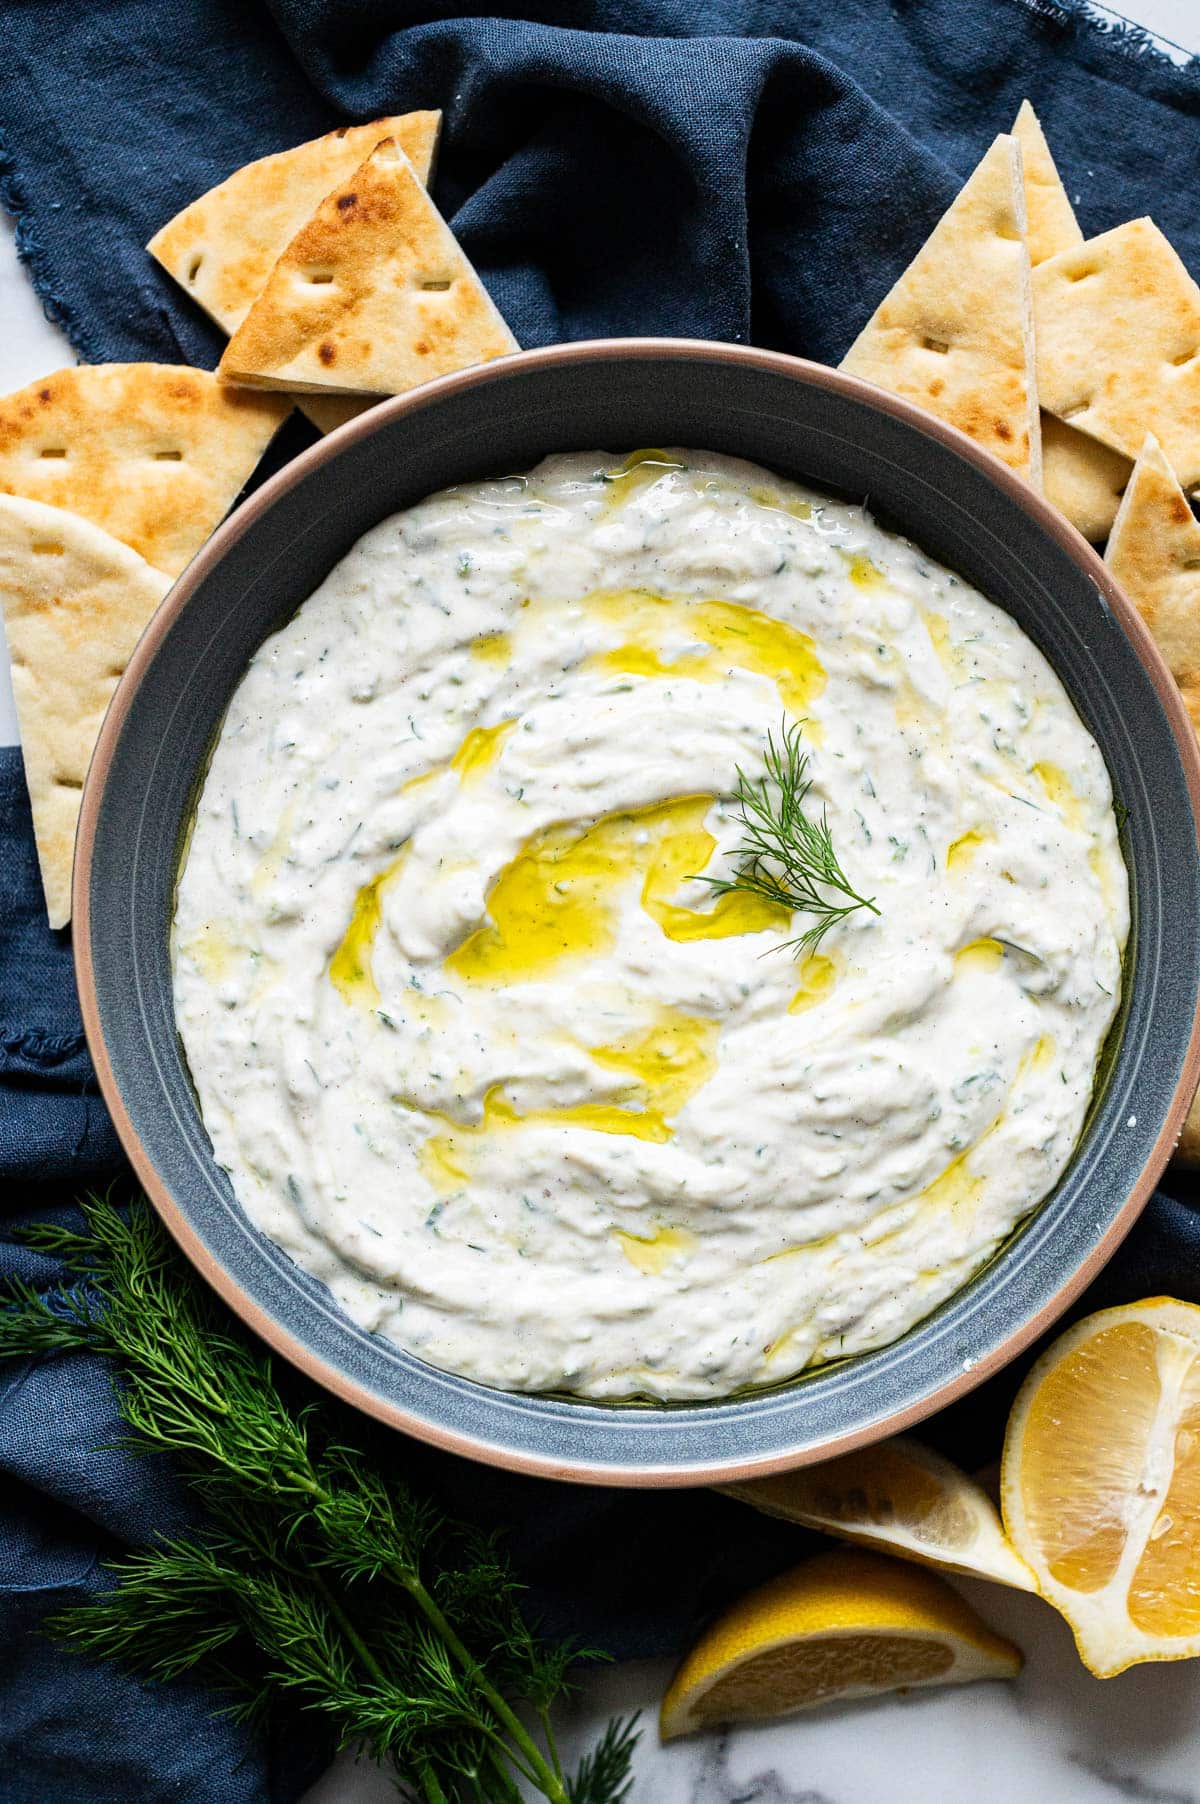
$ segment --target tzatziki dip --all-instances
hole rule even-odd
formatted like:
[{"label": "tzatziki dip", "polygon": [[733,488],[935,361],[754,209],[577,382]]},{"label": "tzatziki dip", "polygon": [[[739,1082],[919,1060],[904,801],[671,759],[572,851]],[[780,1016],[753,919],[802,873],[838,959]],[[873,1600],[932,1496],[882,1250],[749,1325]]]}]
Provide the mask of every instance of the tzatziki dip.
[{"label": "tzatziki dip", "polygon": [[[214,1153],[251,1221],[327,1287],[350,1318],[434,1365],[498,1387],[600,1398],[715,1399],[891,1342],[963,1286],[1054,1185],[1073,1153],[1118,1000],[1130,902],[1103,758],[1043,656],[1006,613],[868,514],[706,451],[557,455],[530,472],[438,493],[370,531],[251,662],[220,728],[179,879],[173,946],[176,1017]],[[768,859],[747,887],[747,797],[776,812],[784,802],[767,764],[787,747],[804,765],[803,812],[857,899],[825,919],[794,906]]]}]

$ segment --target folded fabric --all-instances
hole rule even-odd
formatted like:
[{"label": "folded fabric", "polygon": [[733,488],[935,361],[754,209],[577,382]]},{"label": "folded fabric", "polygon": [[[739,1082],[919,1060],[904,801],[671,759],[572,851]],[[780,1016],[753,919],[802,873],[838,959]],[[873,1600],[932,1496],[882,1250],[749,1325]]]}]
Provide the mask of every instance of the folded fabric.
[{"label": "folded fabric", "polygon": [[523,345],[598,334],[668,333],[750,341],[836,362],[997,130],[1008,128],[1024,95],[1032,95],[1087,233],[1150,211],[1194,269],[1200,267],[1200,220],[1193,205],[1200,76],[1148,50],[1137,30],[1098,25],[1075,0],[931,0],[895,5],[886,0],[586,0],[525,5],[519,18],[461,17],[458,7],[406,0],[113,0],[82,19],[72,0],[12,0],[2,8],[7,76],[0,105],[7,197],[38,287],[84,357],[216,361],[219,335],[141,250],[147,238],[178,209],[243,162],[351,119],[430,105],[446,109],[434,195]]},{"label": "folded fabric", "polygon": [[[176,210],[241,163],[349,120],[430,105],[447,111],[435,196],[522,344],[601,334],[666,333],[751,341],[835,362],[1026,92],[1034,99],[1088,233],[1148,210],[1200,272],[1200,221],[1193,204],[1200,168],[1200,78],[1055,0],[644,0],[529,0],[521,18],[469,17],[429,0],[118,0],[84,11],[71,0],[0,0],[6,72],[0,91],[0,187],[44,302],[85,358],[216,362],[219,336],[143,252],[144,241]],[[190,1501],[163,1466],[115,1449],[109,1378],[97,1361],[76,1357],[0,1371],[0,1804],[250,1804],[295,1799],[326,1751],[287,1719],[269,1739],[210,1717],[214,1700],[192,1686],[149,1688],[49,1643],[37,1627],[46,1609],[99,1584],[106,1554],[190,1521]],[[412,1445],[411,1473],[455,1510],[508,1528],[509,1545],[547,1629],[599,1643],[626,1657],[675,1649],[708,1610],[805,1551],[810,1538],[707,1492],[620,1493],[561,1487],[480,1469]],[[45,927],[18,754],[0,752],[0,1210],[14,1223],[124,1169],[82,1042],[68,938]],[[1088,1306],[1163,1290],[1200,1301],[1200,1221],[1181,1192],[1157,1197],[1087,1299]],[[994,1458],[1018,1370],[1010,1370],[922,1431],[967,1466]],[[0,1268],[51,1286],[56,1270],[0,1238]]]}]

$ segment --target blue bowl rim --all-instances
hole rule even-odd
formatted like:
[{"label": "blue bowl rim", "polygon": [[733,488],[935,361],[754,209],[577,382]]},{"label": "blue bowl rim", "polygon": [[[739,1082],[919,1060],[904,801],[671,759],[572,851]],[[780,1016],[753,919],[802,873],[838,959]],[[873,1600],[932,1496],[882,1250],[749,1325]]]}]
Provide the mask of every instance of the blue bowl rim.
[{"label": "blue bowl rim", "polygon": [[1121,626],[1154,686],[1178,749],[1200,843],[1200,749],[1181,695],[1142,618],[1096,552],[1057,510],[1013,471],[954,428],[898,397],[848,374],[786,353],[715,341],[667,338],[608,338],[574,342],[521,352],[435,380],[376,405],[296,457],[237,508],[208,540],[165,597],[137,645],[107,711],[85,783],[76,842],[72,893],[76,978],[85,1033],[99,1084],[122,1145],[158,1215],[189,1261],[250,1329],[314,1382],[373,1418],[451,1453],[533,1476],[623,1487],[667,1487],[744,1481],[834,1457],[904,1430],[960,1398],[1007,1364],[1061,1316],[1113,1254],[1143,1209],[1179,1138],[1200,1078],[1200,1010],[1195,1015],[1177,1083],[1161,1126],[1135,1182],[1101,1238],[1042,1308],[1024,1320],[967,1371],[869,1424],[822,1442],[757,1458],[625,1466],[528,1453],[431,1422],[340,1374],[246,1293],[199,1236],[159,1175],[126,1108],[104,1038],[92,946],[91,859],[110,766],[129,708],[172,623],[225,553],[298,481],[399,416],[436,406],[443,397],[509,378],[533,367],[623,358],[740,364],[839,392],[951,448],[1015,501],[1077,565]]}]

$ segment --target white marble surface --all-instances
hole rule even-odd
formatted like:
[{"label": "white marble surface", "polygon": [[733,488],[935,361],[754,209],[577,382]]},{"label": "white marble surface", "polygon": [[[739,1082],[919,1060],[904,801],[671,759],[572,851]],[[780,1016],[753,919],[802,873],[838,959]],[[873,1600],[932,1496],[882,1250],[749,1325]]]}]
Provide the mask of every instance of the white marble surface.
[{"label": "white marble surface", "polygon": [[[1066,1625],[1040,1600],[987,1585],[966,1583],[961,1587],[993,1627],[1020,1643],[1027,1659],[1020,1679],[822,1711],[784,1723],[659,1747],[653,1716],[671,1669],[661,1663],[600,1672],[584,1686],[581,1702],[561,1718],[563,1750],[574,1757],[594,1739],[611,1713],[644,1712],[632,1804],[1102,1804],[1117,1797],[1153,1804],[1200,1804],[1200,1662],[1141,1667],[1107,1683],[1093,1680],[1078,1663]],[[0,217],[0,394],[73,360],[69,345],[44,319],[14,252],[11,227]],[[305,1804],[381,1804],[397,1795],[390,1779],[343,1756],[308,1795]],[[1200,53],[1200,0],[1125,0],[1122,9],[1176,48]],[[0,745],[17,739],[6,660],[0,645]]]}]

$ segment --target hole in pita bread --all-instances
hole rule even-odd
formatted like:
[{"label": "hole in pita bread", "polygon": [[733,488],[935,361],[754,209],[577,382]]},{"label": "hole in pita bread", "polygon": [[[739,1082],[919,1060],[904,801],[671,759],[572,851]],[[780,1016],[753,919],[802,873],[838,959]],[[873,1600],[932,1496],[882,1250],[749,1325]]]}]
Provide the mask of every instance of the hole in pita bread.
[{"label": "hole in pita bread", "polygon": [[948,354],[949,348],[949,343],[929,336],[924,336],[921,340],[921,346],[928,351],[941,354]]},{"label": "hole in pita bread", "polygon": [[181,462],[184,454],[178,449],[159,450],[153,454],[154,461],[164,461]]},{"label": "hole in pita bread", "polygon": [[61,542],[51,541],[38,541],[33,543],[32,550],[35,555],[47,555],[62,556],[65,548]]},{"label": "hole in pita bread", "polygon": [[188,268],[186,280],[190,283],[194,283],[198,275],[203,263],[203,255],[199,254],[194,256]]},{"label": "hole in pita bread", "polygon": [[1098,269],[1095,264],[1077,267],[1067,272],[1068,280],[1075,284],[1098,274]]},{"label": "hole in pita bread", "polygon": [[1087,412],[1091,404],[1091,399],[1089,398],[1063,409],[1059,417],[1068,422]]},{"label": "hole in pita bread", "polygon": [[316,269],[306,272],[306,280],[311,285],[329,285],[333,283],[335,278],[332,270],[324,269]]},{"label": "hole in pita bread", "polygon": [[43,447],[38,454],[41,459],[57,459],[61,460],[67,458],[68,453],[65,447]]},{"label": "hole in pita bread", "polygon": [[452,279],[448,279],[425,280],[417,284],[422,292],[446,292],[452,287]]},{"label": "hole in pita bread", "polygon": [[1181,367],[1190,363],[1200,354],[1200,348],[1193,348],[1174,357],[1170,360],[1173,367]]},{"label": "hole in pita bread", "polygon": [[83,787],[83,780],[60,775],[54,779],[55,787],[68,790],[81,791]]}]

